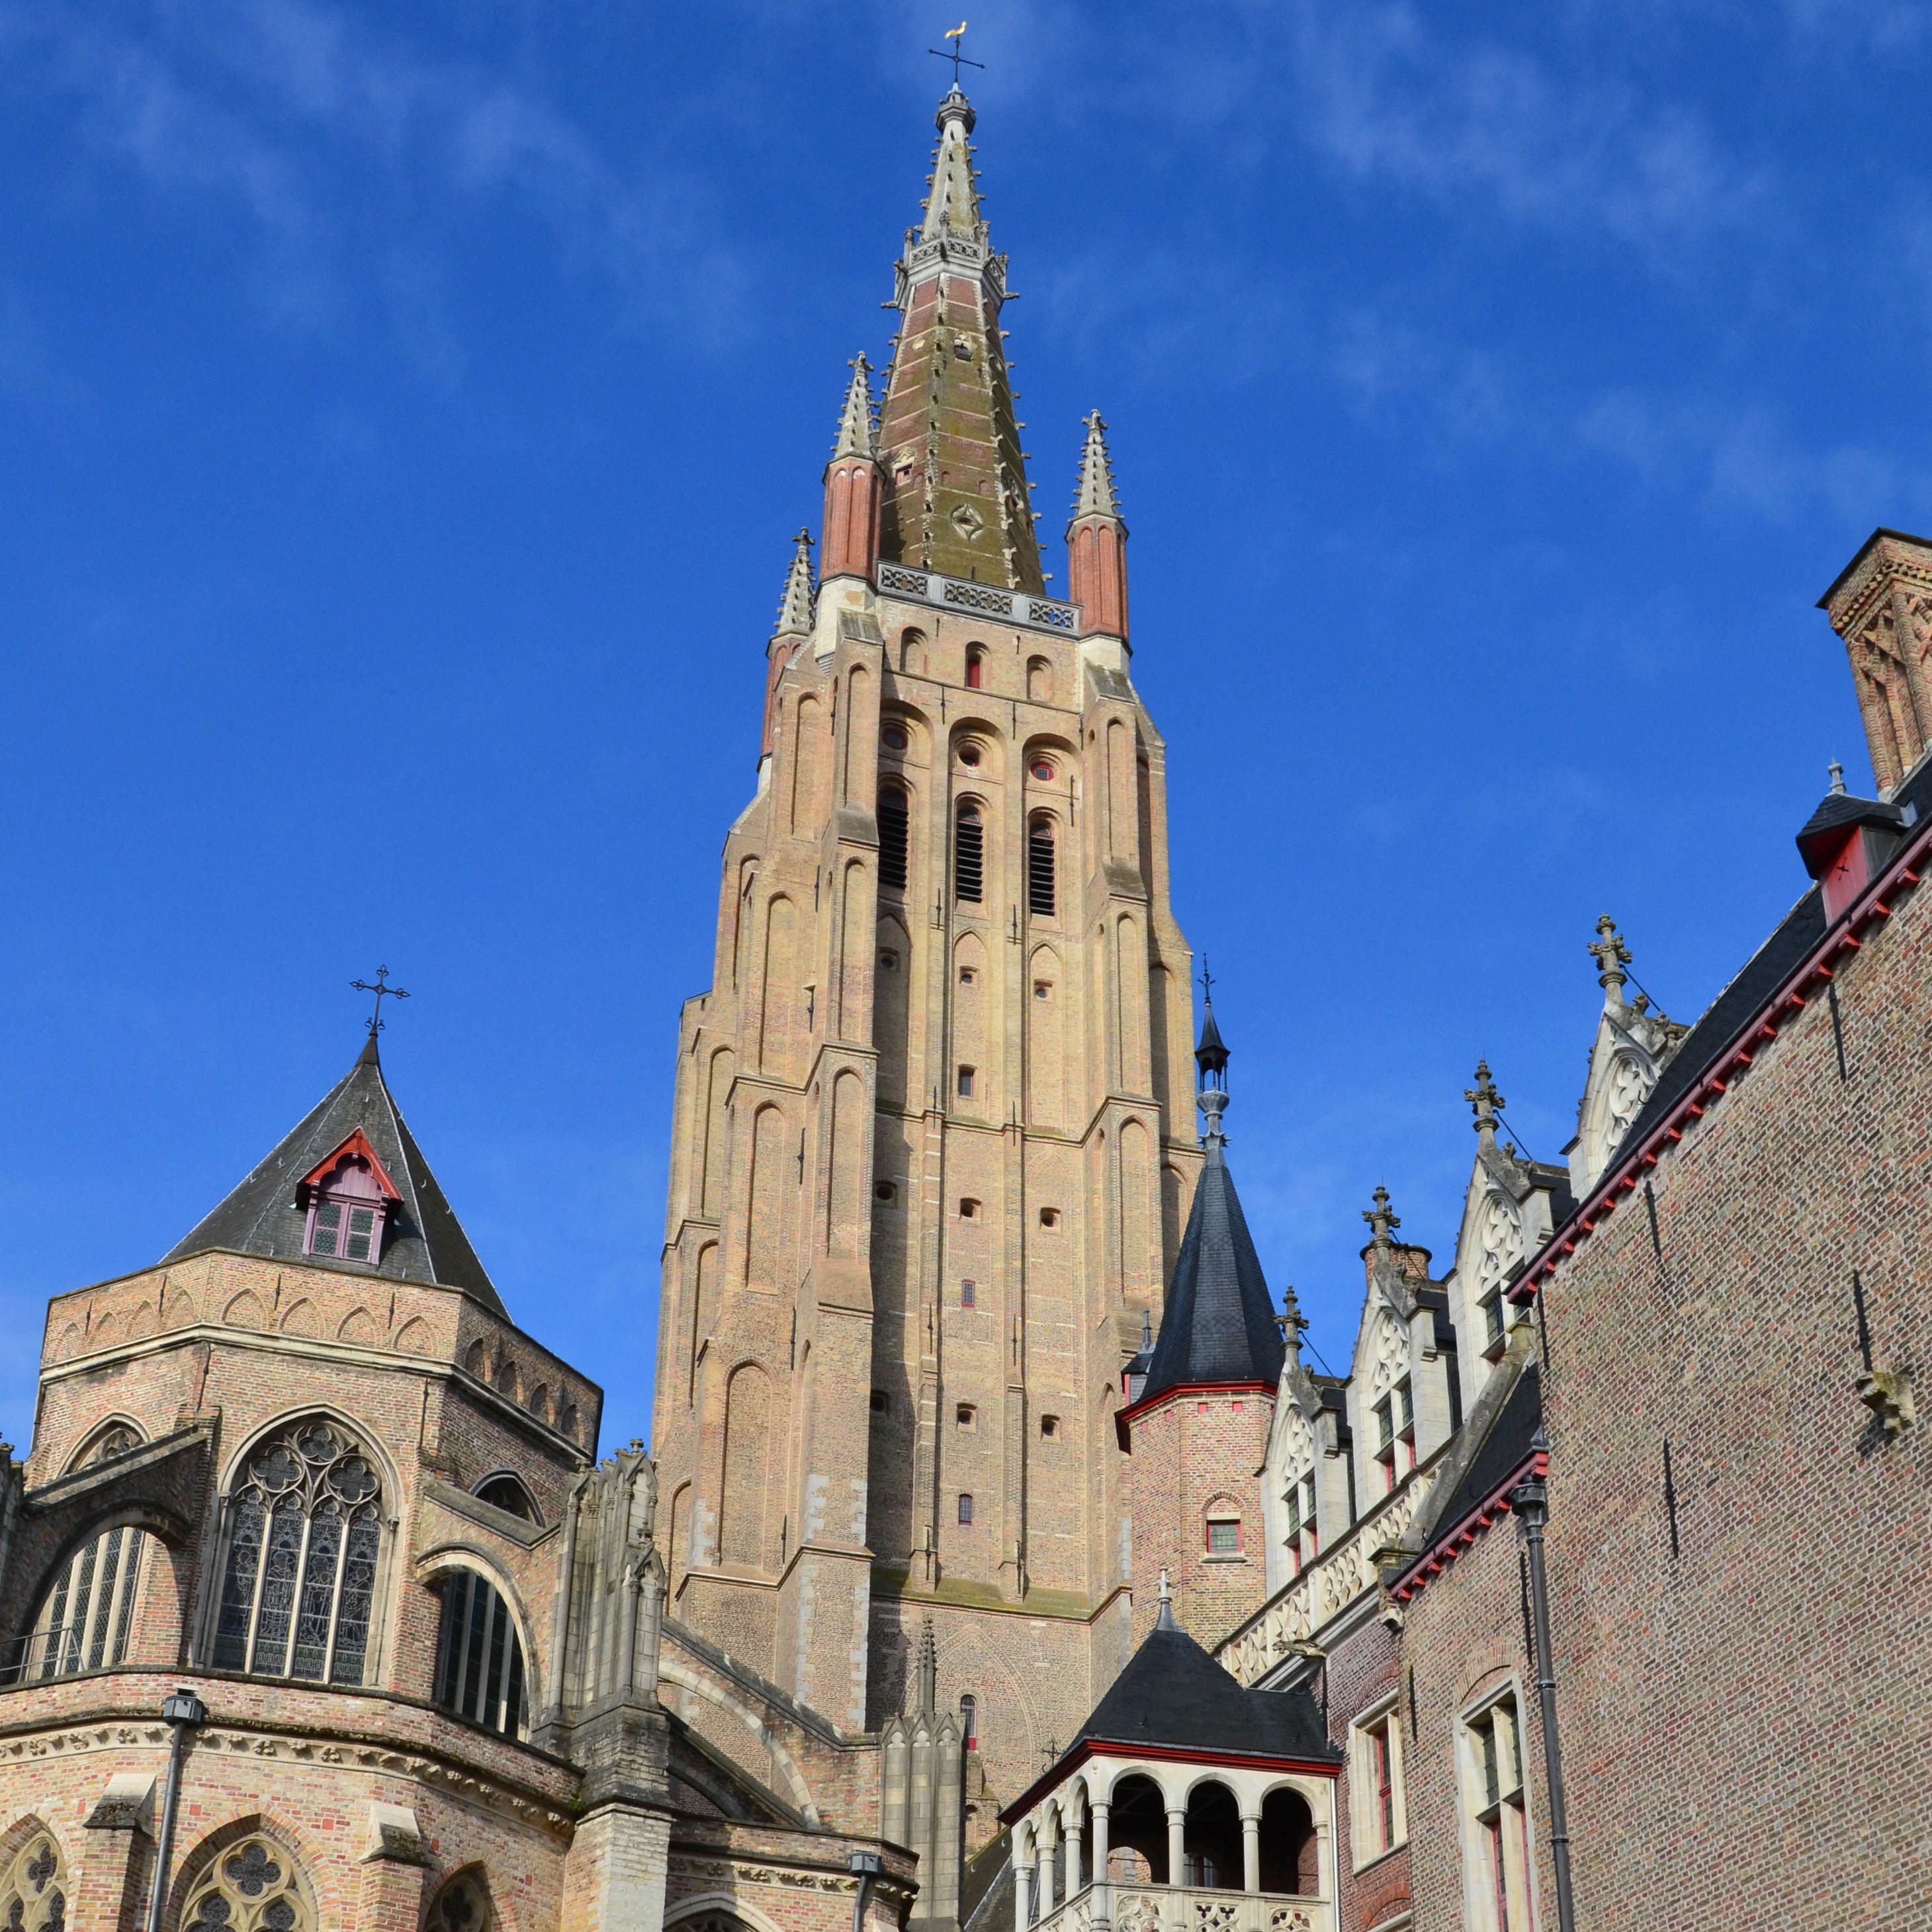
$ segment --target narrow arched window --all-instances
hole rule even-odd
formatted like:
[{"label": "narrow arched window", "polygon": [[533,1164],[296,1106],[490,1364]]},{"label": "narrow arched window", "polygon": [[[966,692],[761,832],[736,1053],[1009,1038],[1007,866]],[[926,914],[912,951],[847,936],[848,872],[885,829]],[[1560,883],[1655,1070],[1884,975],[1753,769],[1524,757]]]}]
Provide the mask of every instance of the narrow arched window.
[{"label": "narrow arched window", "polygon": [[348,1433],[332,1423],[311,1420],[286,1427],[256,1448],[244,1466],[229,1504],[227,1540],[213,1658],[215,1667],[260,1675],[356,1686],[364,1682],[381,1543],[380,1484],[370,1462]]},{"label": "narrow arched window", "polygon": [[965,680],[968,688],[976,689],[983,688],[985,652],[979,646],[971,646],[968,650],[965,663]]},{"label": "narrow arched window", "polygon": [[977,1746],[977,1700],[974,1694],[963,1694],[960,1700],[961,1732],[964,1746],[966,1750],[976,1750]]},{"label": "narrow arched window", "polygon": [[974,1520],[974,1505],[973,1496],[970,1493],[962,1492],[957,1497],[957,1520],[961,1526],[971,1526]]},{"label": "narrow arched window", "polygon": [[909,824],[908,800],[904,790],[897,784],[881,785],[878,794],[877,812],[880,839],[880,884],[883,891],[903,893],[907,886]]},{"label": "narrow arched window", "polygon": [[1028,827],[1028,910],[1036,916],[1053,916],[1057,906],[1054,828],[1052,819],[1042,818],[1034,820]]},{"label": "narrow arched window", "polygon": [[435,1694],[437,1705],[460,1718],[509,1737],[521,1738],[528,1724],[524,1660],[518,1634],[503,1597],[483,1577],[473,1571],[460,1570],[450,1576],[442,1586],[442,1606]]},{"label": "narrow arched window", "polygon": [[53,1678],[118,1666],[128,1655],[141,1578],[150,1558],[151,1537],[132,1525],[104,1529],[82,1545],[64,1565],[44,1599],[33,1627],[0,1673],[0,1682]]},{"label": "narrow arched window", "polygon": [[959,806],[956,818],[955,851],[956,896],[962,902],[978,903],[982,899],[984,874],[984,828],[978,806],[968,800]]}]

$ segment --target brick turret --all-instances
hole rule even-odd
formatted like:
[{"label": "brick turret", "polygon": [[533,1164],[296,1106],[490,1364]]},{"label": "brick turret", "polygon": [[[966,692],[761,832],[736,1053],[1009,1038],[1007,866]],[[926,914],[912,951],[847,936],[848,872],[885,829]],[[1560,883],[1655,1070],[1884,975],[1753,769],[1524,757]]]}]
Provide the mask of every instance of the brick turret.
[{"label": "brick turret", "polygon": [[872,581],[878,562],[884,478],[877,458],[877,441],[866,359],[862,353],[855,358],[832,458],[825,472],[821,578],[849,576]]}]

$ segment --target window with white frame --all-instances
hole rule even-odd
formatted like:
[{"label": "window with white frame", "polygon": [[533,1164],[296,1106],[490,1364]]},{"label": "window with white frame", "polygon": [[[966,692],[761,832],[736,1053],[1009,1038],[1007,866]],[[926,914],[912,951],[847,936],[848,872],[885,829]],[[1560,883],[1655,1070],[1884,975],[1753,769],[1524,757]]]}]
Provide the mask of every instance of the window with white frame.
[{"label": "window with white frame", "polygon": [[1285,1540],[1291,1575],[1297,1574],[1318,1554],[1315,1477],[1312,1470],[1288,1480],[1285,1492]]},{"label": "window with white frame", "polygon": [[1505,1693],[1464,1720],[1462,1775],[1465,1813],[1468,1825],[1466,1850],[1471,1932],[1530,1932],[1534,1923],[1531,1909],[1520,1708],[1513,1691]]},{"label": "window with white frame", "polygon": [[285,1426],[259,1446],[247,1460],[230,1499],[212,1660],[218,1669],[353,1686],[363,1683],[372,1623],[382,1534],[380,1484],[370,1461],[347,1432],[334,1423],[314,1418]]},{"label": "window with white frame", "polygon": [[1382,1493],[1390,1494],[1416,1466],[1414,1412],[1410,1381],[1406,1376],[1397,1381],[1375,1406],[1376,1460],[1381,1473]]},{"label": "window with white frame", "polygon": [[1350,1758],[1352,1836],[1354,1864],[1358,1870],[1406,1842],[1407,1835],[1403,1777],[1403,1754],[1398,1702],[1393,1696],[1358,1719],[1352,1726]]}]

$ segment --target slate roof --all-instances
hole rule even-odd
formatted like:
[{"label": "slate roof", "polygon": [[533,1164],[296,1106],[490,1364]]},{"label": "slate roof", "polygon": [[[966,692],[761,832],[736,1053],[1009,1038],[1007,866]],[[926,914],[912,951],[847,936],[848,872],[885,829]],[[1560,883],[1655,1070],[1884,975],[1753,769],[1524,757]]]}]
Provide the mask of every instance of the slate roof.
[{"label": "slate roof", "polygon": [[1534,1358],[1527,1362],[1496,1414],[1485,1439],[1466,1465],[1454,1489],[1433,1509],[1430,1541],[1478,1509],[1530,1456],[1532,1441],[1542,1420],[1539,1366]]},{"label": "slate roof", "polygon": [[[392,1214],[380,1262],[366,1270],[388,1278],[436,1284],[465,1292],[499,1316],[508,1313],[389,1093],[373,1035],[349,1072],[240,1184],[162,1259],[165,1265],[215,1248],[291,1261],[302,1259],[306,1215],[296,1198],[298,1184],[359,1128],[402,1196]],[[363,1264],[332,1260],[329,1265],[353,1272]]]},{"label": "slate roof", "polygon": [[1286,1354],[1262,1264],[1247,1227],[1218,1136],[1211,1136],[1165,1304],[1162,1319],[1138,1400],[1144,1402],[1176,1386],[1253,1382],[1273,1388],[1280,1379]]}]

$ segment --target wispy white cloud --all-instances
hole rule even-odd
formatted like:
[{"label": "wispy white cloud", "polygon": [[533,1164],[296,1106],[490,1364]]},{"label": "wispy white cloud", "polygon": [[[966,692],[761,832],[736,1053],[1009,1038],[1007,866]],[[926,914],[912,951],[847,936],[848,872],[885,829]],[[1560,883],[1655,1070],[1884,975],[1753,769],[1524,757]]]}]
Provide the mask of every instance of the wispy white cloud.
[{"label": "wispy white cloud", "polygon": [[[14,87],[40,86],[76,104],[78,126],[97,158],[127,167],[153,188],[183,203],[226,204],[246,214],[262,251],[259,274],[280,314],[321,326],[372,289],[405,328],[422,320],[433,268],[398,266],[433,248],[434,200],[503,203],[546,226],[572,265],[603,279],[614,292],[614,320],[678,332],[688,344],[731,334],[742,314],[749,277],[711,220],[700,179],[661,156],[620,160],[604,154],[584,129],[530,90],[462,58],[427,53],[320,0],[215,0],[193,11],[130,4],[111,22],[37,0],[16,0],[3,16]],[[377,170],[378,193],[363,200],[344,192],[353,170]],[[448,373],[447,344],[432,360]]]}]

